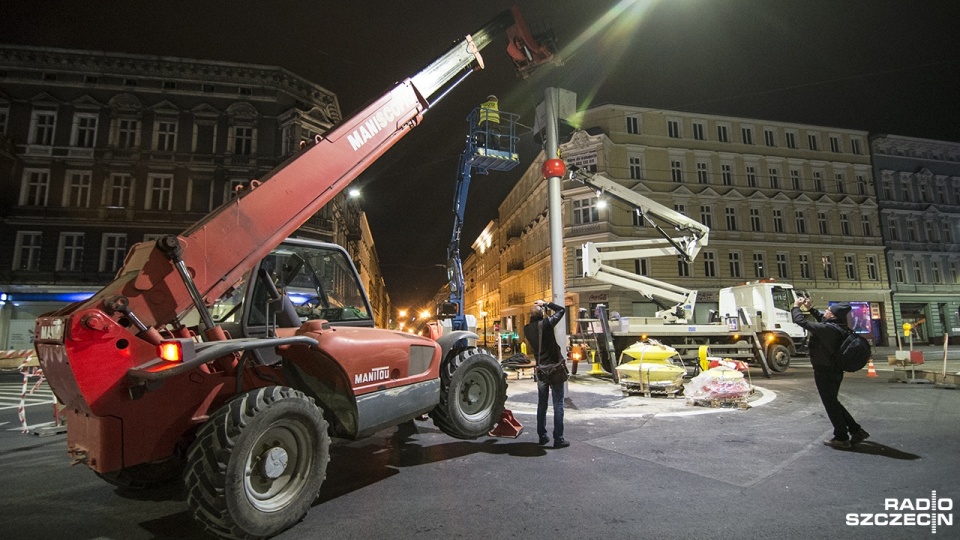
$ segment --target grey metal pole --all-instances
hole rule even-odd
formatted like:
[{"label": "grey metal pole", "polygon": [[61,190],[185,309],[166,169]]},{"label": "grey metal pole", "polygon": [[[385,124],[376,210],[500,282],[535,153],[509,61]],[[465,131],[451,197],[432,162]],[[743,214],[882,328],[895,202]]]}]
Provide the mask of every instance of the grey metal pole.
[{"label": "grey metal pole", "polygon": [[[552,287],[552,303],[565,307],[565,289],[563,232],[561,190],[561,177],[551,177],[547,178],[551,268]],[[545,159],[558,158],[558,133],[559,89],[550,87],[545,90]],[[567,346],[566,337],[566,329],[565,324],[555,326],[555,335],[565,354]]]}]

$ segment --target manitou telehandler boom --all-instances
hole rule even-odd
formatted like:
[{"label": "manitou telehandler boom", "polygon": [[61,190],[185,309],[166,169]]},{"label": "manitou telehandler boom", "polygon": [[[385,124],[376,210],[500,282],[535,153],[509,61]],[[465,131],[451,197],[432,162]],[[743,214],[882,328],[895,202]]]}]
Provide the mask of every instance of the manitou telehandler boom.
[{"label": "manitou telehandler boom", "polygon": [[549,40],[532,35],[516,8],[505,12],[371,104],[187,230],[133,246],[115,280],[90,299],[37,319],[35,344],[45,376],[66,411],[68,453],[110,482],[131,487],[147,487],[183,475],[191,514],[212,534],[228,538],[260,538],[274,535],[299,521],[315,501],[326,473],[331,438],[355,439],[429,413],[438,427],[451,436],[467,439],[485,435],[500,421],[505,402],[506,380],[495,358],[474,348],[457,345],[469,332],[455,332],[437,341],[374,327],[370,306],[351,260],[340,246],[286,239],[418,123],[432,104],[484,63],[479,51],[505,33],[508,52],[521,75],[553,57]]}]

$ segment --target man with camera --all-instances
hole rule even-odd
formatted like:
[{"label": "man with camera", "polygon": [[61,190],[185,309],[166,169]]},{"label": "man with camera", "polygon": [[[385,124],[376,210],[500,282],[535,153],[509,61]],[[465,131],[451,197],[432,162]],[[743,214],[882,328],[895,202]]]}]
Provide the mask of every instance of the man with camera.
[{"label": "man with camera", "polygon": [[[565,314],[565,307],[541,300],[537,300],[530,310],[530,322],[524,326],[524,334],[533,352],[538,366],[552,366],[566,362],[553,330]],[[537,431],[540,445],[547,445],[550,440],[547,436],[546,423],[546,411],[551,393],[554,412],[553,418],[554,422],[553,430],[554,448],[566,448],[571,444],[563,438],[564,392],[565,376],[558,382],[548,382],[539,375],[540,370],[537,369],[538,402],[537,413]],[[554,313],[546,315],[547,308]]]}]

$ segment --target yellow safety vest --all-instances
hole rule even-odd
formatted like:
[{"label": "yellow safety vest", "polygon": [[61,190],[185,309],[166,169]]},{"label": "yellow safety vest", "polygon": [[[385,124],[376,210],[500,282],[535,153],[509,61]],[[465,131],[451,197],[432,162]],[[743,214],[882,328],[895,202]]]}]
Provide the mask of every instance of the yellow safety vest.
[{"label": "yellow safety vest", "polygon": [[499,124],[500,122],[500,117],[498,111],[498,101],[488,101],[480,104],[479,118],[478,125],[487,122]]}]

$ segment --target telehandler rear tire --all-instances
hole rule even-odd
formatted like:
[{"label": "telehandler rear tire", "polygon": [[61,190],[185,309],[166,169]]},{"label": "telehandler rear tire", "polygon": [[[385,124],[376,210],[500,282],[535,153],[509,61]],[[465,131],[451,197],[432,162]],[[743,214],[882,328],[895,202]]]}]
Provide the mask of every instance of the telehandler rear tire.
[{"label": "telehandler rear tire", "polygon": [[492,355],[476,348],[468,348],[456,352],[443,362],[440,370],[441,380],[440,403],[429,413],[435,425],[447,435],[460,439],[475,439],[486,435],[499,422],[506,399],[506,377],[499,363]]},{"label": "telehandler rear tire", "polygon": [[193,516],[210,533],[223,538],[260,539],[275,535],[295,524],[305,515],[314,501],[325,478],[329,454],[330,439],[322,412],[312,399],[297,390],[273,386],[254,390],[238,396],[221,408],[200,428],[188,454],[188,466],[184,477],[188,506]]}]

